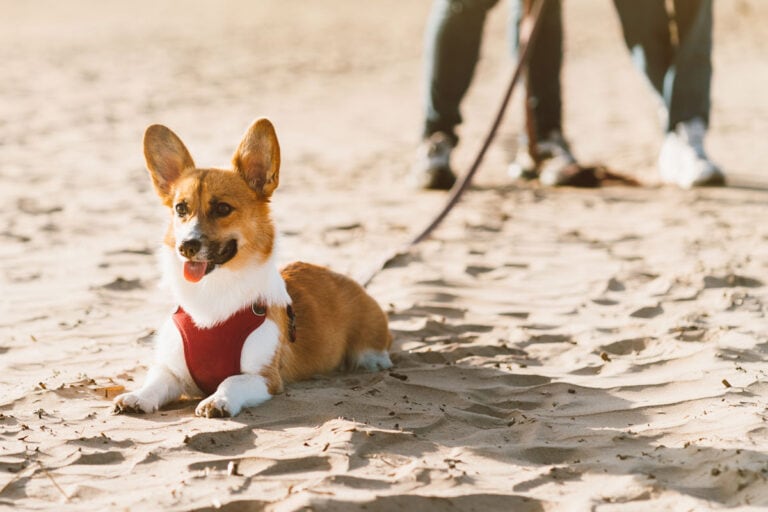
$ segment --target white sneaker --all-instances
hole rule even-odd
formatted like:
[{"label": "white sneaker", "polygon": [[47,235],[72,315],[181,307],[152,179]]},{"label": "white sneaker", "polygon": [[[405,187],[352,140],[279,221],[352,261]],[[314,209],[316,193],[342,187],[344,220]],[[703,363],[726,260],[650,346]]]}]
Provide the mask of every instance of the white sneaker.
[{"label": "white sneaker", "polygon": [[718,166],[709,159],[704,150],[703,143],[707,128],[703,120],[697,117],[691,120],[677,124],[674,131],[668,133],[660,150],[658,165],[660,177],[664,183],[673,184],[685,189],[701,186],[725,186],[725,176]]},{"label": "white sneaker", "polygon": [[569,185],[577,168],[575,159],[566,140],[560,132],[555,130],[537,142],[538,163],[530,154],[526,144],[521,145],[515,158],[508,168],[508,175],[514,179],[524,179],[528,180],[538,178],[542,184],[549,186]]},{"label": "white sneaker", "polygon": [[441,132],[437,132],[423,141],[417,152],[416,161],[412,171],[412,179],[415,187],[430,190],[449,190],[457,180],[450,166],[450,155],[455,145],[448,136]]}]

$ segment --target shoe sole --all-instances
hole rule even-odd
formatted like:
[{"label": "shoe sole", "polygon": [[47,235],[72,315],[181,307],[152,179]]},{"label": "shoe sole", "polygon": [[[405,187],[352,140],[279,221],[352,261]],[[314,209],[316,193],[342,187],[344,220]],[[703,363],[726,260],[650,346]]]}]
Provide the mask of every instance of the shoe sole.
[{"label": "shoe sole", "polygon": [[726,186],[726,179],[723,174],[717,173],[707,179],[700,182],[694,183],[694,187],[722,187]]},{"label": "shoe sole", "polygon": [[728,184],[725,175],[719,172],[718,172],[705,179],[691,183],[687,183],[683,184],[671,179],[667,180],[662,178],[662,183],[680,188],[685,190],[689,190],[695,188],[709,188],[724,187]]},{"label": "shoe sole", "polygon": [[416,178],[417,188],[424,190],[450,190],[456,182],[456,177],[450,169],[444,168],[436,168],[434,169],[430,169],[421,173]]}]

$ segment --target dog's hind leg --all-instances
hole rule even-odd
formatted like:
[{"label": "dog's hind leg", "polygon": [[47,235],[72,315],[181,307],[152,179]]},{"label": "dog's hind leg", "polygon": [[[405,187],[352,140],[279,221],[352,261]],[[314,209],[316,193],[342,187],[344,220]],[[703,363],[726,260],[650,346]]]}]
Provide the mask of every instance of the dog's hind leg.
[{"label": "dog's hind leg", "polygon": [[388,369],[393,366],[389,355],[387,351],[371,350],[367,350],[357,354],[357,360],[352,362],[354,367],[359,367],[371,372]]}]

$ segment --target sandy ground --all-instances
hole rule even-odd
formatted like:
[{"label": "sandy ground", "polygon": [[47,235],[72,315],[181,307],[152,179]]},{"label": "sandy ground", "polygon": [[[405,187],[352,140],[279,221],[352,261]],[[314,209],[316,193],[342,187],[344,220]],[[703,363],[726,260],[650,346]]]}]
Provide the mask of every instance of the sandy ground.
[{"label": "sandy ground", "polygon": [[[738,185],[727,189],[686,192],[655,186],[654,164],[660,141],[654,100],[629,62],[609,0],[567,2],[566,116],[568,132],[579,157],[640,177],[648,187],[556,190],[510,184],[503,174],[520,124],[517,103],[474,188],[435,236],[378,276],[369,290],[388,311],[395,340],[393,373],[333,375],[294,385],[267,404],[225,421],[194,418],[194,403],[183,402],[152,416],[111,416],[110,393],[140,385],[152,357],[152,333],[174,305],[158,285],[155,257],[166,219],[143,169],[140,142],[145,125],[159,121],[180,133],[200,165],[226,165],[244,128],[258,115],[272,118],[282,140],[284,166],[273,209],[283,237],[281,262],[302,258],[360,276],[383,254],[407,240],[442,203],[443,194],[413,192],[406,181],[419,130],[421,39],[429,2],[328,0],[321,3],[292,0],[189,2],[4,1],[0,2],[0,337],[0,508],[39,510],[424,510],[699,510],[768,506],[766,398],[768,239],[764,162],[768,157],[765,49],[768,3],[759,0],[718,2],[710,152]],[[479,144],[510,70],[505,41],[505,7],[497,7],[488,23],[483,60],[464,109],[466,121],[455,163],[464,167]]]}]

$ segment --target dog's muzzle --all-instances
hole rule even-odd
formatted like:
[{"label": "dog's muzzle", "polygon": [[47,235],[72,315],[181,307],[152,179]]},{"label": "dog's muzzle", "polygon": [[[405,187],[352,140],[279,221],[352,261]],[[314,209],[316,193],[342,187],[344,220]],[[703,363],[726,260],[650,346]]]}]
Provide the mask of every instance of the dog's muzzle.
[{"label": "dog's muzzle", "polygon": [[183,241],[178,248],[180,255],[189,260],[194,261],[204,261],[209,263],[206,273],[212,271],[215,266],[225,264],[237,255],[238,247],[237,240],[231,239],[225,242],[213,241],[209,241],[199,238],[190,238]]}]

